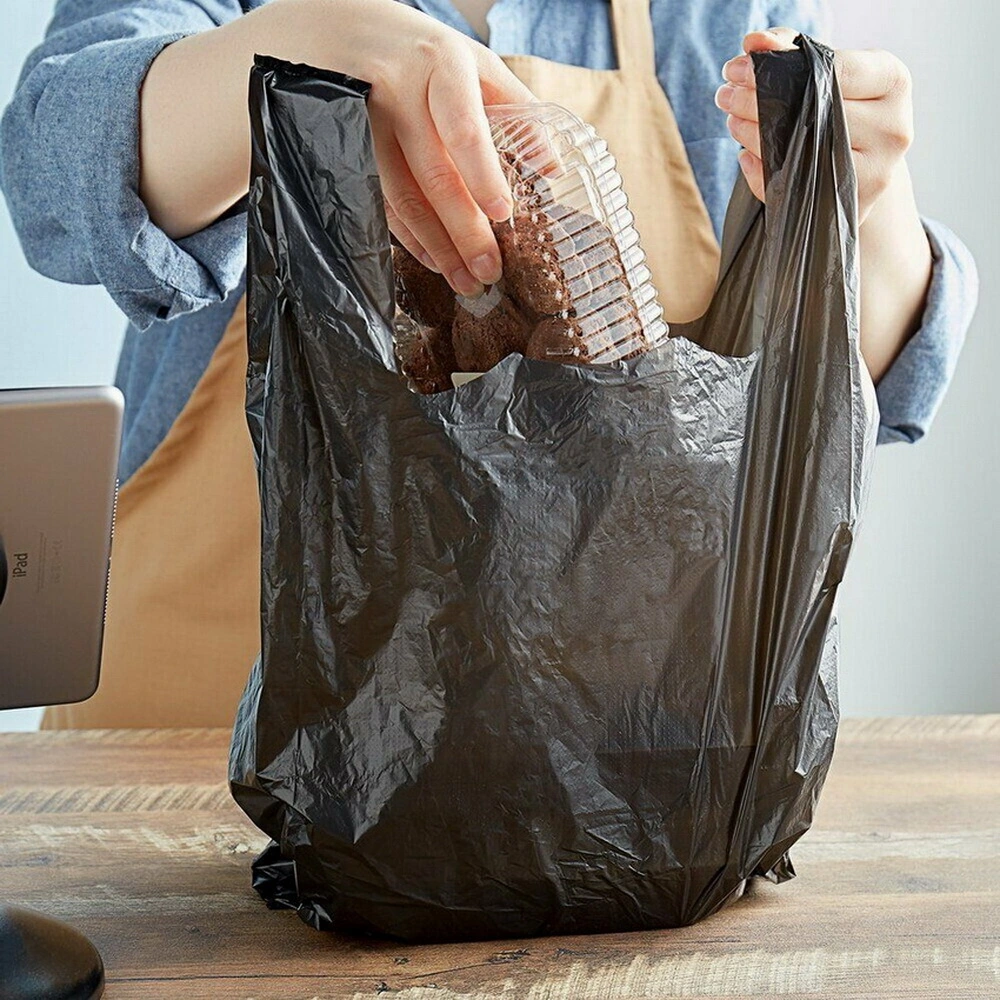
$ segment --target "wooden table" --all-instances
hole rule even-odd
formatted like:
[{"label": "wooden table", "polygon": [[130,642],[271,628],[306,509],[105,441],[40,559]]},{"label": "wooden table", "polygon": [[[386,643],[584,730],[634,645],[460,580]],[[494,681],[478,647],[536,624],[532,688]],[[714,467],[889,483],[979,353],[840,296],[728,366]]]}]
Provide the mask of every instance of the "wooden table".
[{"label": "wooden table", "polygon": [[744,899],[696,926],[673,931],[414,947],[315,933],[290,913],[268,911],[249,887],[248,864],[264,840],[233,805],[224,783],[228,733],[217,730],[75,732],[0,735],[0,896],[67,919],[91,936],[106,958],[109,1000],[129,998],[370,998],[385,995],[402,1000],[603,1000],[686,997],[935,998],[954,1000],[1000,997],[1000,715],[845,721],[815,827],[792,853],[800,877],[780,887],[757,881]]}]

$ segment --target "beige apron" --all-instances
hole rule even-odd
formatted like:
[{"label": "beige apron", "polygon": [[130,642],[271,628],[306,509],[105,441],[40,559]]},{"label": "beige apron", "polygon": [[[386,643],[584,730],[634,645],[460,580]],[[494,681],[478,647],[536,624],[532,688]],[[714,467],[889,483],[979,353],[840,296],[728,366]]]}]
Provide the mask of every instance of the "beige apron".
[{"label": "beige apron", "polygon": [[[240,304],[198,385],[165,439],[120,491],[101,682],[97,695],[85,703],[49,709],[44,721],[45,728],[96,727],[230,726],[251,664],[259,646],[259,509],[253,454],[244,415],[244,383],[247,360],[244,304]],[[530,56],[506,56],[507,65],[541,99],[567,107],[596,128],[615,156],[646,256],[668,320],[682,322],[699,317],[709,303],[718,272],[719,248],[668,101],[656,76],[649,0],[612,0],[611,13],[620,69],[599,71],[556,63]]]}]

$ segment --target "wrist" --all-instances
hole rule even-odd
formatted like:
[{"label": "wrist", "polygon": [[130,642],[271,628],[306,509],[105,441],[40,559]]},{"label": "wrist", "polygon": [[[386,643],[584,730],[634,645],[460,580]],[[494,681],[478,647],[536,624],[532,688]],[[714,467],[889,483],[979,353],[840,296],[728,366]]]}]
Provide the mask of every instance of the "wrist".
[{"label": "wrist", "polygon": [[933,260],[929,242],[918,212],[908,169],[904,160],[900,160],[889,185],[872,207],[859,232],[859,250],[861,273],[861,317],[862,349],[874,380],[881,377],[920,325],[932,274]]},{"label": "wrist", "polygon": [[921,269],[930,259],[930,249],[916,203],[908,167],[902,158],[895,167],[890,182],[872,206],[859,228],[859,242],[870,256],[895,260],[908,268]]}]

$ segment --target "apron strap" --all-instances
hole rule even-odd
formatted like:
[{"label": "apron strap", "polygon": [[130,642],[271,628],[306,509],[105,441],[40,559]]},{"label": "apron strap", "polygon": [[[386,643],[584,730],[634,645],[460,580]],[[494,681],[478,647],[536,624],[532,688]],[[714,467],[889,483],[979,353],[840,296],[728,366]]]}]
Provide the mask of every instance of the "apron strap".
[{"label": "apron strap", "polygon": [[655,73],[655,44],[650,9],[650,0],[610,0],[612,22],[615,46],[619,68],[624,71]]}]

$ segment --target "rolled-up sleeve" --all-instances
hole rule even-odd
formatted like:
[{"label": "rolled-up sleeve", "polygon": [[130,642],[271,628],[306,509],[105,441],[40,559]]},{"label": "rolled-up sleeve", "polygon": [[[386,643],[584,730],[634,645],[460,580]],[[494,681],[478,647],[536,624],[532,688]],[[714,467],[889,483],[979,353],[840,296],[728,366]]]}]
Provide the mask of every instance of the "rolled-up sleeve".
[{"label": "rolled-up sleeve", "polygon": [[236,212],[181,240],[172,240],[152,223],[139,194],[139,92],[147,70],[162,48],[179,38],[220,25],[243,14],[238,0],[59,0],[43,43],[29,56],[12,99],[0,122],[0,184],[28,262],[44,275],[70,283],[103,284],[118,305],[139,329],[221,300],[238,287],[245,265],[245,218]]},{"label": "rolled-up sleeve", "polygon": [[930,220],[923,220],[933,255],[933,273],[921,324],[879,383],[877,392],[881,414],[879,433],[879,443],[916,442],[928,431],[954,372],[960,352],[978,301],[978,276],[973,258],[962,242],[946,227]]}]

